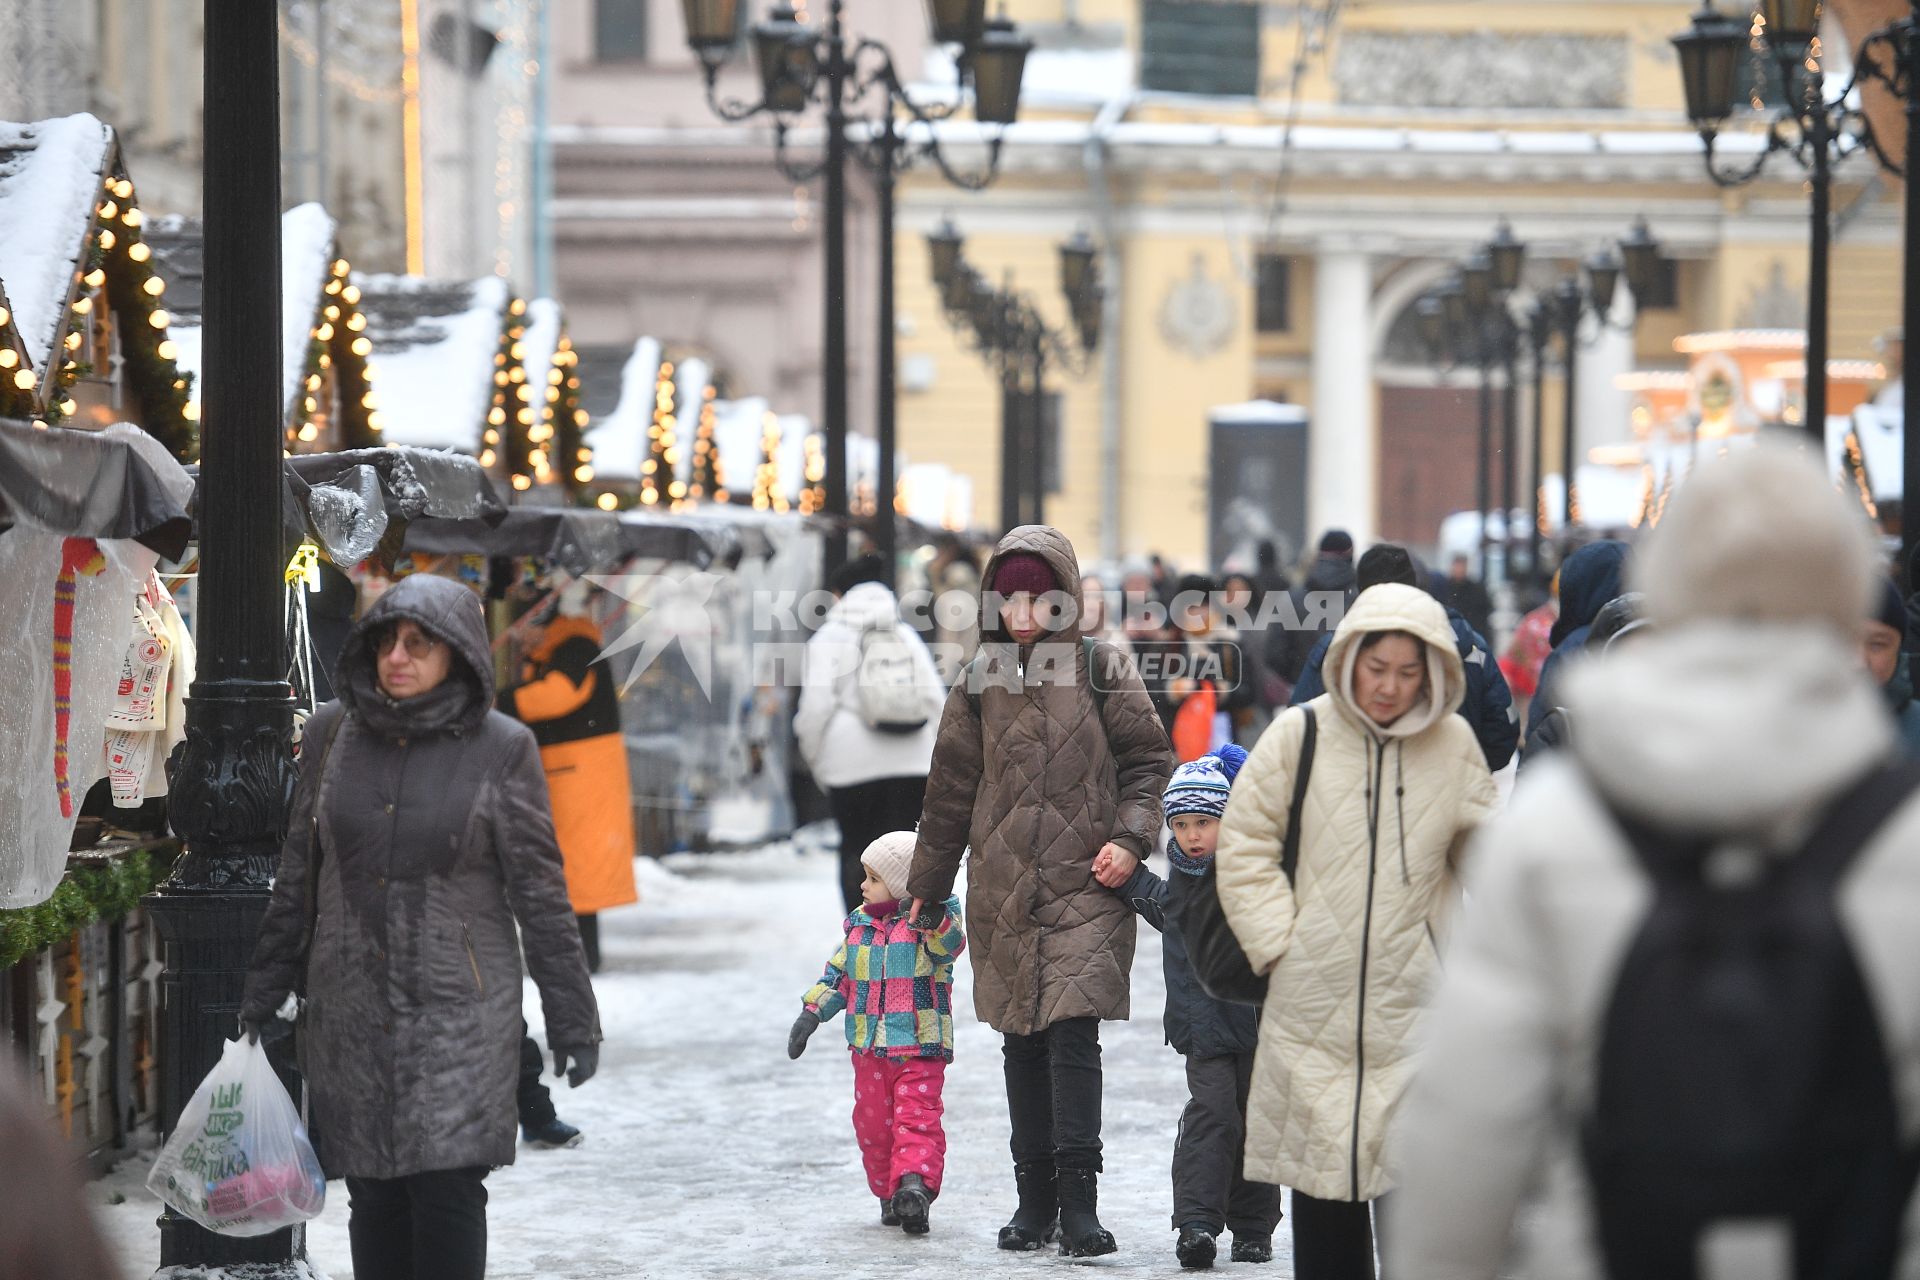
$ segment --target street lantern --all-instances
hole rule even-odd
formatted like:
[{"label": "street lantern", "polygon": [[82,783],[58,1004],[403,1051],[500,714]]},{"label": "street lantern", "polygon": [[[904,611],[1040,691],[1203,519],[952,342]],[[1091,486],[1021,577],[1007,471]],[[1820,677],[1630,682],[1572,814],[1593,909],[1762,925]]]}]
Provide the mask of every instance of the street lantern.
[{"label": "street lantern", "polygon": [[978,282],[978,271],[970,266],[956,266],[944,284],[942,290],[942,305],[948,312],[958,316],[969,315]]},{"label": "street lantern", "polygon": [[1415,305],[1416,320],[1422,342],[1436,358],[1443,357],[1447,348],[1448,327],[1445,304],[1439,296],[1430,294],[1419,299]]},{"label": "street lantern", "polygon": [[790,114],[803,110],[811,94],[817,73],[817,55],[811,30],[798,21],[796,9],[790,5],[775,5],[766,21],[756,26],[753,33],[754,55],[767,108],[773,112]]},{"label": "street lantern", "polygon": [[683,0],[683,10],[688,43],[706,66],[716,66],[727,57],[735,42],[738,32],[738,0]]},{"label": "street lantern", "polygon": [[1477,313],[1485,311],[1492,302],[1494,268],[1491,256],[1486,250],[1479,250],[1470,256],[1461,272],[1461,281],[1466,305],[1473,312]]},{"label": "street lantern", "polygon": [[1072,315],[1075,326],[1080,335],[1083,350],[1090,352],[1096,349],[1100,342],[1102,311],[1106,290],[1097,282],[1092,282],[1085,294],[1077,296],[1074,302]]},{"label": "street lantern", "polygon": [[1464,284],[1461,275],[1457,273],[1438,288],[1437,294],[1442,304],[1442,310],[1449,336],[1464,333],[1468,328],[1471,320]]},{"label": "street lantern", "polygon": [[975,88],[975,118],[980,124],[1010,125],[1017,118],[1024,65],[1034,43],[1018,33],[1010,20],[999,16],[987,24],[979,41],[972,49],[969,59]]},{"label": "street lantern", "polygon": [[927,234],[927,240],[933,282],[944,292],[956,271],[964,245],[964,237],[949,217],[934,231]]},{"label": "street lantern", "polygon": [[1076,232],[1073,238],[1061,244],[1059,248],[1061,288],[1067,299],[1075,303],[1085,295],[1092,280],[1097,247],[1083,228]]},{"label": "street lantern", "polygon": [[1746,26],[1716,10],[1710,0],[1704,0],[1701,10],[1693,16],[1691,29],[1671,38],[1679,59],[1688,115],[1703,137],[1713,135],[1732,112],[1738,95],[1738,79],[1742,58],[1748,48],[1749,38]]},{"label": "street lantern", "polygon": [[1628,236],[1619,242],[1626,281],[1637,302],[1643,304],[1653,289],[1660,262],[1661,245],[1652,234],[1645,218],[1640,216],[1635,222]]},{"label": "street lantern", "polygon": [[1610,249],[1602,249],[1589,256],[1585,263],[1591,298],[1595,312],[1604,322],[1610,314],[1622,271],[1621,258]]},{"label": "street lantern", "polygon": [[1509,223],[1503,218],[1499,223],[1486,251],[1491,261],[1494,289],[1501,293],[1510,293],[1517,289],[1520,283],[1525,261],[1526,245],[1516,237]]},{"label": "street lantern", "polygon": [[1585,295],[1579,280],[1574,274],[1561,279],[1554,293],[1554,300],[1557,310],[1556,318],[1560,326],[1571,334],[1576,332],[1585,308]]},{"label": "street lantern", "polygon": [[926,0],[932,42],[939,44],[958,44],[969,50],[980,41],[986,22],[986,0]]},{"label": "street lantern", "polygon": [[1796,60],[1804,56],[1819,30],[1821,5],[1820,0],[1760,0],[1758,8],[1763,19],[1765,38],[1776,54]]}]

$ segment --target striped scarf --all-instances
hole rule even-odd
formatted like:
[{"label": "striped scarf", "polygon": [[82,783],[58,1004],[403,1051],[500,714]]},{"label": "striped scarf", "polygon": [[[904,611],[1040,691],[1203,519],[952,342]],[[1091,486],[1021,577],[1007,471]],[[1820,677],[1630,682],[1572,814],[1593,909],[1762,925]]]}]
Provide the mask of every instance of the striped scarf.
[{"label": "striped scarf", "polygon": [[72,707],[73,616],[79,575],[96,576],[106,568],[106,559],[97,542],[91,538],[69,537],[62,541],[60,571],[55,584],[53,619],[54,628],[53,661],[55,725],[54,774],[62,817],[73,817],[74,803],[69,780],[69,735]]}]

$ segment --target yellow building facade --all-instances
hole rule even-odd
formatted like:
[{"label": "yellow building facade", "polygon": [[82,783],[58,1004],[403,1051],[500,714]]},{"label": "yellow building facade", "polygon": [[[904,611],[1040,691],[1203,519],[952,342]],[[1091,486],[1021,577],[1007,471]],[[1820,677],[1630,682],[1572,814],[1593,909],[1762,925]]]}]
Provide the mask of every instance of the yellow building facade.
[{"label": "yellow building facade", "polygon": [[[912,463],[941,463],[973,478],[975,525],[995,524],[1001,483],[999,377],[948,325],[930,277],[924,235],[950,213],[966,238],[966,258],[995,281],[1012,280],[1062,332],[1072,332],[1058,284],[1057,244],[1083,227],[1101,243],[1111,301],[1099,356],[1081,377],[1057,369],[1059,483],[1045,510],[1089,559],[1124,560],[1157,550],[1183,566],[1216,565],[1237,550],[1213,524],[1222,478],[1210,475],[1217,409],[1264,398],[1306,410],[1304,481],[1304,505],[1276,489],[1275,528],[1295,546],[1329,526],[1433,546],[1445,514],[1474,509],[1479,372],[1439,366],[1413,339],[1412,307],[1506,218],[1530,250],[1518,311],[1644,217],[1674,265],[1637,319],[1623,287],[1608,327],[1589,315],[1574,360],[1578,454],[1633,440],[1630,396],[1615,381],[1631,371],[1684,368],[1673,340],[1700,330],[1799,326],[1805,313],[1809,208],[1801,169],[1780,154],[1756,184],[1724,190],[1708,180],[1668,37],[1686,27],[1693,3],[1547,0],[1462,5],[1364,0],[1291,4],[1158,0],[1009,0],[1007,11],[1035,40],[1021,121],[1004,134],[1000,179],[982,195],[963,195],[918,172],[904,180],[899,217],[900,450]],[[1874,359],[1877,339],[1899,321],[1899,193],[1861,156],[1841,167],[1835,189],[1831,357]],[[1556,343],[1544,377],[1544,470],[1560,472],[1564,360]],[[937,133],[956,168],[984,165],[983,131],[956,119]],[[1494,461],[1530,475],[1533,376],[1521,361],[1517,453]],[[1757,147],[1757,112],[1722,135],[1722,163],[1745,164]],[[1844,36],[1828,31],[1829,69],[1845,61]]]}]

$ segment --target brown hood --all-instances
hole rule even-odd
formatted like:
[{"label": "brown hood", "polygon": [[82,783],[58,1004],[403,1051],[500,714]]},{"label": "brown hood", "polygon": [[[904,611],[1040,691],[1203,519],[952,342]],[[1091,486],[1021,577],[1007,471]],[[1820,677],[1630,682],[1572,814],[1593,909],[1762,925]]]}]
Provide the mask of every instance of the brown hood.
[{"label": "brown hood", "polygon": [[988,602],[997,568],[1004,557],[1018,553],[1030,553],[1041,557],[1053,572],[1060,590],[1070,596],[1074,605],[1073,618],[1049,638],[1078,640],[1081,636],[1080,616],[1083,605],[1077,556],[1069,539],[1057,529],[1043,525],[1022,525],[1011,530],[1000,540],[987,564],[981,580],[981,637],[983,641],[1013,642],[996,611],[989,616]]}]

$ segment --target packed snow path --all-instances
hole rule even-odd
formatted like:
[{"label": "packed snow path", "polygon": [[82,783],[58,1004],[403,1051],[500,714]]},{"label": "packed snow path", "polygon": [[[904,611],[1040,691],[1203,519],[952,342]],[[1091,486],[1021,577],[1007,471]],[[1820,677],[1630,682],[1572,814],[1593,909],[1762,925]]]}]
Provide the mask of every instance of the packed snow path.
[{"label": "packed snow path", "polygon": [[[1100,1217],[1121,1243],[1118,1255],[1086,1262],[998,1251],[994,1239],[1014,1204],[999,1036],[972,1017],[970,963],[957,965],[957,1050],[944,1097],[950,1162],[929,1237],[914,1238],[880,1225],[851,1131],[852,1081],[840,1018],[822,1026],[799,1061],[788,1061],[784,1043],[801,998],[837,945],[841,915],[833,856],[782,844],[748,853],[641,860],[643,903],[602,916],[603,970],[595,979],[605,1037],[598,1076],[576,1092],[560,1081],[554,1096],[562,1118],[583,1128],[587,1142],[571,1152],[521,1148],[518,1163],[489,1177],[489,1276],[494,1278],[871,1277],[949,1280],[963,1274],[1026,1275],[1078,1265],[1129,1277],[1178,1273],[1172,1250],[1170,1160],[1185,1090],[1181,1058],[1162,1042],[1163,985],[1158,934],[1142,922],[1133,976],[1133,1021],[1102,1026],[1105,1100]],[[98,1200],[126,1199],[101,1211],[131,1280],[150,1275],[158,1258],[157,1204],[142,1185],[151,1157],[133,1160],[92,1190]],[[309,1228],[308,1252],[314,1270],[338,1280],[351,1278],[345,1186],[335,1182],[324,1215]],[[1292,1275],[1285,1224],[1276,1236],[1276,1262],[1262,1269],[1227,1262],[1228,1237],[1221,1238],[1219,1271],[1279,1280]],[[528,1016],[538,1032],[537,999],[529,985]]]}]

